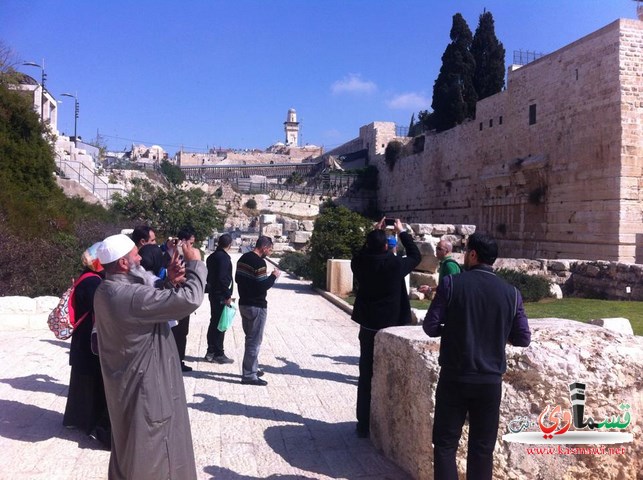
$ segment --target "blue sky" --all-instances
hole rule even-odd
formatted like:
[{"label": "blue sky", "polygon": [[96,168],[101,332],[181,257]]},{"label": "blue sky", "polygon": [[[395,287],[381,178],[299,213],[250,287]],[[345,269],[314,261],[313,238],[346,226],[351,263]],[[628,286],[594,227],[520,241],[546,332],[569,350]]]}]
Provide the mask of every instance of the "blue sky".
[{"label": "blue sky", "polygon": [[[505,45],[507,65],[517,49],[550,53],[620,18],[635,18],[636,3],[631,0],[451,0],[188,0],[178,1],[150,0],[0,0],[0,39],[15,52],[17,61],[45,62],[48,89],[59,101],[59,131],[73,135],[73,99],[59,96],[64,92],[77,93],[80,106],[78,133],[87,141],[100,132],[112,150],[129,149],[132,143],[159,144],[171,154],[180,149],[203,151],[208,147],[263,148],[284,139],[283,125],[288,108],[295,108],[301,123],[300,143],[323,145],[327,150],[356,137],[360,126],[376,121],[392,121],[407,127],[412,113],[430,107],[433,87],[449,37],[452,15],[460,11],[474,32],[484,7],[494,15],[497,38]],[[36,67],[18,67],[38,80],[41,74]]]}]

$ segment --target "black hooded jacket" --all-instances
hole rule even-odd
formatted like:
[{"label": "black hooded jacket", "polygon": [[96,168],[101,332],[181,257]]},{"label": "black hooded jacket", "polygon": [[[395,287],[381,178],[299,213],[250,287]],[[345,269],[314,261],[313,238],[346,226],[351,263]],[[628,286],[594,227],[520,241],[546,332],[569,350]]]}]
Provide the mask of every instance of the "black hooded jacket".
[{"label": "black hooded jacket", "polygon": [[376,330],[388,327],[409,324],[411,319],[410,304],[404,278],[421,262],[421,255],[419,250],[408,233],[400,232],[399,237],[407,252],[407,257],[399,257],[388,251],[383,253],[372,254],[365,247],[352,258],[351,268],[358,283],[358,288],[352,315],[352,319],[365,328]]}]

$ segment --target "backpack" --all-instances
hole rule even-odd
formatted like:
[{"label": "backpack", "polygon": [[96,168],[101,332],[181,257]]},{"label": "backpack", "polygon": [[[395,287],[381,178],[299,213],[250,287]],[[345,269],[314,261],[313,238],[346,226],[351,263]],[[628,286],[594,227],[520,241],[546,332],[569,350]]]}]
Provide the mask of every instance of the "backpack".
[{"label": "backpack", "polygon": [[72,285],[71,287],[64,292],[58,304],[49,315],[47,322],[50,330],[54,333],[55,337],[61,340],[68,340],[72,335],[74,330],[85,318],[89,312],[87,312],[78,319],[75,318],[74,299],[75,288],[81,281],[91,276],[100,276],[92,272],[86,272],[79,277]]},{"label": "backpack", "polygon": [[449,257],[450,258],[445,259],[444,262],[445,263],[451,262],[451,263],[456,265],[458,267],[459,271],[458,273],[465,271],[465,269],[463,265],[462,265],[454,259]]}]

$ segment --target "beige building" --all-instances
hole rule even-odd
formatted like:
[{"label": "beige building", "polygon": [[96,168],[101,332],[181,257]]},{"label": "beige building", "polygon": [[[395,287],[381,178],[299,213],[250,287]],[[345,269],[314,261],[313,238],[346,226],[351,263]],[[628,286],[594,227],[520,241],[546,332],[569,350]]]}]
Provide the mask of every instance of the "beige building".
[{"label": "beige building", "polygon": [[[415,139],[395,138],[395,124],[379,122],[361,128],[359,137],[336,151],[343,153],[366,149],[368,162],[377,166],[380,173],[379,208],[388,215],[400,216],[411,222],[472,224],[500,239],[503,257],[599,259],[643,263],[643,74],[643,21],[620,19],[569,45],[524,66],[509,68],[507,90],[478,102],[476,119],[439,134],[429,133]],[[385,147],[393,138],[405,143],[404,152],[390,169],[384,158]]]}]

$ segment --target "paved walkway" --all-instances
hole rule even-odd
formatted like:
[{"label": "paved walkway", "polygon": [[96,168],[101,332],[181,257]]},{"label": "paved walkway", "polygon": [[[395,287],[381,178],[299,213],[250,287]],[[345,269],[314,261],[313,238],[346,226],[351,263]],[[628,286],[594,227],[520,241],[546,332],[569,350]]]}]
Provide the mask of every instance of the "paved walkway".
[{"label": "paved walkway", "polygon": [[[233,480],[276,479],[378,479],[405,480],[411,478],[381,455],[368,440],[357,438],[354,433],[359,347],[357,339],[358,328],[346,314],[314,292],[309,285],[284,274],[268,294],[268,319],[260,359],[268,387],[240,385],[240,368],[244,339],[239,315],[226,339],[226,354],[236,361],[229,366],[204,362],[209,311],[207,298],[191,319],[186,362],[195,369],[184,376],[192,429],[198,477],[202,479]],[[61,423],[66,400],[69,371],[67,350],[70,343],[56,340],[47,329],[0,332],[0,479],[106,479],[109,453],[98,449],[96,442],[79,432],[65,429]]]}]

